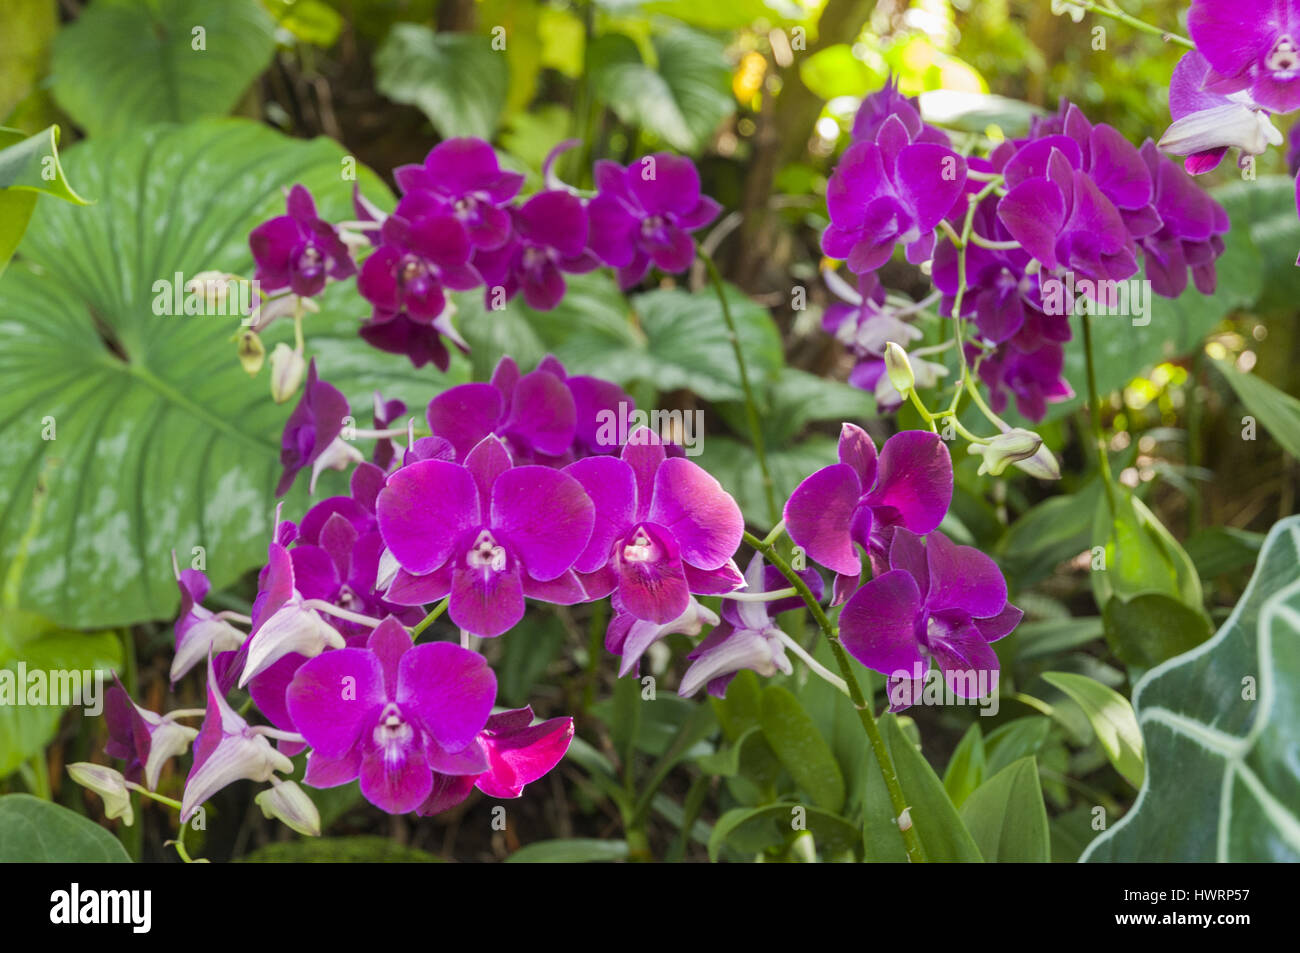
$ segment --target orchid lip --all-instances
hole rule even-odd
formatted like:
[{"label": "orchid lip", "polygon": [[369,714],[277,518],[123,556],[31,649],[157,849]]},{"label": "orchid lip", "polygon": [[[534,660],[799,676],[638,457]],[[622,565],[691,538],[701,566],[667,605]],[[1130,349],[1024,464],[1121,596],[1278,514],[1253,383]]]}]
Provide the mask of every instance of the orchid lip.
[{"label": "orchid lip", "polygon": [[1282,35],[1275,43],[1264,59],[1264,65],[1267,70],[1282,78],[1288,78],[1300,68],[1300,50],[1289,35]]},{"label": "orchid lip", "polygon": [[656,561],[660,555],[660,548],[644,527],[638,527],[628,541],[624,543],[622,550],[622,557],[625,562],[636,563],[643,563]]},{"label": "orchid lip", "polygon": [[494,537],[489,529],[484,528],[480,532],[466,555],[466,562],[469,567],[487,573],[499,573],[505,571],[507,563],[507,554],[505,549]]}]

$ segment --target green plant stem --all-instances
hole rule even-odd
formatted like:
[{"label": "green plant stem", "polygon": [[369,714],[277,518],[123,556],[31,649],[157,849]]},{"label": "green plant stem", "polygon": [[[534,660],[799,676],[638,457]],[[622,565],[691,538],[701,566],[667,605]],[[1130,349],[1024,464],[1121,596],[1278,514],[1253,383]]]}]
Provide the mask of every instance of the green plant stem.
[{"label": "green plant stem", "polygon": [[704,264],[719,301],[736,361],[743,393],[751,439],[759,466],[769,519],[773,524],[780,519],[780,512],[777,507],[773,481],[769,469],[758,409],[749,378],[742,347],[726,296],[721,276],[711,257],[701,249],[696,252]]},{"label": "green plant stem", "polygon": [[435,621],[445,612],[449,604],[449,597],[439,602],[411,631],[413,640],[417,638]]},{"label": "green plant stem", "polygon": [[1101,401],[1096,382],[1089,314],[1081,314],[1080,319],[1082,328],[1083,346],[1085,357],[1091,423],[1098,456],[1101,475],[1107,496],[1108,506],[1113,520],[1117,518],[1117,503],[1101,419],[1102,413]]},{"label": "green plant stem", "polygon": [[[794,572],[773,546],[745,531],[744,541],[760,552],[787,578],[806,604],[831,647],[835,659],[876,759],[887,789],[895,818],[903,816],[908,807],[892,758],[880,732],[878,724],[850,664],[849,657],[840,640],[838,631],[802,578]],[[915,827],[900,830],[908,859],[912,862],[924,862],[926,858]]]},{"label": "green plant stem", "polygon": [[1195,45],[1190,39],[1148,23],[1130,15],[1117,7],[1102,6],[1089,0],[1071,0],[1078,6],[1089,12],[1116,20],[1142,32],[1159,37],[1166,42],[1173,43],[1191,49],[1195,49]]}]

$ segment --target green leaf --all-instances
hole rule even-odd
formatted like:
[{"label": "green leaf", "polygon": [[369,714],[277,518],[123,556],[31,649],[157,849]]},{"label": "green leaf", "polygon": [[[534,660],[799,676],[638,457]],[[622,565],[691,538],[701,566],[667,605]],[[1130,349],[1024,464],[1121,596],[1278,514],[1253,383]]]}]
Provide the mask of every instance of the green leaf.
[{"label": "green leaf", "polygon": [[1216,361],[1215,365],[1231,386],[1247,409],[1291,457],[1300,459],[1300,400],[1280,390],[1257,375],[1238,372],[1228,361]]},{"label": "green leaf", "polygon": [[611,862],[626,859],[629,847],[625,841],[606,840],[582,838],[541,841],[525,846],[508,857],[506,863],[568,863]]},{"label": "green leaf", "polygon": [[1024,587],[1048,575],[1060,563],[1077,555],[1091,545],[1093,520],[1102,496],[1101,479],[1093,479],[1077,493],[1052,497],[1026,511],[1009,527],[996,546],[996,554],[1008,573]]},{"label": "green leaf", "polygon": [[809,56],[800,57],[799,76],[805,86],[820,99],[828,101],[841,96],[860,97],[864,90],[877,89],[885,85],[887,77],[853,54],[851,45],[846,43],[828,45]]},{"label": "green leaf", "polygon": [[749,739],[755,737],[762,738],[761,729],[756,725],[743,732],[737,740],[729,745],[709,754],[698,757],[696,763],[700,770],[711,776],[732,777],[740,772],[743,748]]},{"label": "green leaf", "polygon": [[1020,758],[1036,754],[1046,741],[1051,727],[1051,719],[1041,715],[1031,715],[1010,721],[992,732],[985,741],[987,761],[985,772],[986,776],[994,775]]},{"label": "green leaf", "polygon": [[129,863],[130,859],[119,841],[107,830],[67,808],[24,794],[11,794],[0,797],[0,863]]},{"label": "green leaf", "polygon": [[281,28],[287,31],[298,41],[325,49],[331,48],[337,41],[342,28],[343,21],[340,13],[321,0],[268,0],[267,6]]},{"label": "green leaf", "polygon": [[[811,421],[853,422],[862,421],[876,416],[875,402],[870,394],[847,384],[782,365],[763,396],[765,407],[761,422],[766,444],[777,449],[793,441]],[[718,407],[732,430],[738,433],[749,433],[744,402],[728,402]]]},{"label": "green leaf", "polygon": [[943,785],[954,805],[960,809],[965,800],[984,781],[986,758],[982,733],[979,724],[975,723],[970,726],[951,756],[943,777]]},{"label": "green leaf", "polygon": [[1115,595],[1125,598],[1148,592],[1163,592],[1199,611],[1204,601],[1199,576],[1187,553],[1143,502],[1121,487],[1115,487],[1113,513],[1109,499],[1104,494],[1099,498],[1093,524],[1093,545],[1104,547],[1105,569],[1095,569],[1089,574],[1095,600],[1099,608],[1104,608]]},{"label": "green leaf", "polygon": [[435,33],[432,29],[418,24],[402,23],[395,25],[375,55],[376,88],[384,95],[397,102],[417,107],[422,111],[442,137],[469,136],[493,139],[508,93],[509,73],[506,57],[493,49],[489,37],[457,33]]},{"label": "green leaf", "polygon": [[1261,278],[1261,289],[1254,302],[1254,310],[1266,314],[1293,315],[1300,290],[1300,274],[1295,265],[1296,250],[1300,248],[1300,222],[1295,214],[1294,177],[1283,175],[1262,175],[1253,180],[1233,181],[1215,188],[1212,193],[1228,212],[1235,229],[1224,238],[1231,243],[1240,231],[1247,231],[1256,254],[1250,265]]},{"label": "green leaf", "polygon": [[386,837],[366,836],[310,838],[268,844],[237,860],[243,863],[427,863],[442,862],[441,858],[422,850],[399,844]]},{"label": "green leaf", "polygon": [[1126,815],[1090,844],[1081,860],[1185,862],[1226,861],[1300,861],[1300,768],[1294,754],[1300,744],[1300,531],[1300,515],[1276,523],[1266,540],[1253,578],[1228,620],[1211,640],[1150,670],[1134,687],[1133,704],[1145,744],[1146,777],[1135,803]]},{"label": "green leaf", "polygon": [[[0,460],[0,574],[15,558],[40,481],[49,491],[40,531],[31,542],[21,590],[22,605],[63,625],[101,627],[169,617],[179,601],[169,555],[174,549],[188,565],[194,546],[204,546],[208,574],[217,590],[264,561],[274,513],[281,429],[292,408],[271,402],[267,375],[252,380],[239,366],[233,340],[239,317],[155,313],[155,285],[211,269],[250,274],[249,229],[284,210],[283,188],[299,182],[312,189],[326,218],[350,215],[352,183],[340,178],[344,151],[328,140],[292,141],[260,125],[241,120],[210,120],[182,127],[153,127],[122,141],[86,142],[69,150],[64,160],[75,181],[100,201],[91,207],[41,202],[22,245],[21,258],[0,280],[0,435],[10,450]],[[447,377],[413,369],[405,358],[362,346],[356,337],[357,317],[367,311],[352,283],[338,283],[321,296],[322,313],[308,317],[304,329],[321,373],[352,398],[357,420],[369,419],[374,389],[420,408],[441,388],[464,379],[463,361]],[[305,510],[305,478],[286,500],[286,517]],[[268,349],[293,333],[286,320],[264,334]],[[373,175],[363,169],[360,186],[378,199],[385,190]]]},{"label": "green leaf", "polygon": [[1035,758],[1025,757],[1015,761],[995,774],[974,791],[961,806],[960,815],[987,862],[1023,862],[1046,863],[1050,860],[1050,842],[1048,821]]},{"label": "green leaf", "polygon": [[1187,540],[1186,549],[1202,580],[1211,580],[1220,575],[1255,565],[1265,534],[1228,527],[1209,527],[1196,533]]},{"label": "green leaf", "polygon": [[1099,616],[1086,617],[1071,617],[1020,624],[1013,634],[1017,660],[1023,660],[1052,656],[1087,644],[1103,637],[1104,633],[1103,621]]},{"label": "green leaf", "polygon": [[1130,599],[1116,596],[1105,605],[1104,618],[1107,641],[1114,654],[1124,663],[1146,669],[1185,652],[1209,639],[1212,634],[1212,622],[1202,610],[1190,607],[1164,592],[1141,593]]},{"label": "green leaf", "polygon": [[82,128],[94,137],[123,137],[152,122],[190,122],[201,117],[227,114],[270,61],[274,46],[274,23],[256,0],[97,0],[55,38],[51,67],[54,97]]},{"label": "green leaf", "polygon": [[753,808],[735,808],[725,813],[715,824],[708,843],[708,856],[714,862],[724,844],[740,852],[751,854],[789,843],[801,829],[812,832],[817,848],[825,855],[839,854],[856,847],[860,837],[858,828],[847,820],[833,813],[798,804],[784,802]]},{"label": "green leaf", "polygon": [[761,725],[765,737],[782,764],[795,780],[797,786],[809,795],[817,805],[833,813],[838,812],[844,804],[845,792],[843,776],[828,745],[811,718],[791,692],[779,685],[769,685],[763,690],[761,706]]},{"label": "green leaf", "polygon": [[[909,811],[909,818],[921,841],[927,860],[933,862],[980,862],[983,857],[935,772],[917,749],[904,735],[894,714],[887,714],[880,721],[881,734],[893,760]],[[866,772],[867,783],[864,840],[867,861],[901,862],[906,860],[903,842],[883,778],[873,754]]]},{"label": "green leaf", "polygon": [[[93,701],[102,704],[103,696],[93,684],[87,686],[84,672],[106,672],[121,668],[121,646],[113,633],[82,633],[65,630],[36,615],[15,610],[0,610],[0,671],[12,672],[13,686],[17,692],[20,662],[25,665],[24,673],[43,672],[48,683],[54,673],[78,673],[76,684],[82,686],[81,703],[90,708]],[[58,704],[24,705],[0,702],[0,778],[7,776],[26,760],[41,752],[53,738],[66,707]],[[74,684],[60,677],[60,684],[71,690]],[[47,693],[47,702],[57,700]]]},{"label": "green leaf", "polygon": [[520,626],[521,638],[503,643],[504,659],[497,667],[502,701],[513,706],[522,706],[528,703],[533,687],[549,666],[561,655],[567,636],[566,627],[556,614],[530,614]]},{"label": "green leaf", "polygon": [[697,153],[704,147],[718,125],[734,111],[735,104],[730,92],[730,77],[722,44],[707,35],[682,27],[653,37],[652,42],[657,64],[646,64],[634,40],[624,34],[610,33],[598,37],[588,46],[587,55],[592,87],[598,97],[624,122],[640,128],[682,152]]},{"label": "green leaf", "polygon": [[1143,741],[1132,706],[1124,697],[1110,688],[1082,675],[1062,672],[1045,672],[1041,675],[1046,681],[1063,691],[1083,709],[1107,757],[1118,772],[1135,787],[1140,787],[1144,776]]},{"label": "green leaf", "polygon": [[52,125],[40,133],[29,136],[17,130],[0,127],[0,275],[2,275],[27,228],[39,194],[46,194],[84,206],[87,202],[74,191],[65,176],[58,155],[59,127]]}]

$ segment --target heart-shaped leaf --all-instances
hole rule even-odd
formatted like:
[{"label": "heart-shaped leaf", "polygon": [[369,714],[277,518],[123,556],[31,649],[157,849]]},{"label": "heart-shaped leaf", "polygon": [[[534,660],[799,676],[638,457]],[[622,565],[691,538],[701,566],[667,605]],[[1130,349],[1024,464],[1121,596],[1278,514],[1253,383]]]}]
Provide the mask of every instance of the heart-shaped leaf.
[{"label": "heart-shaped leaf", "polygon": [[62,806],[24,794],[11,794],[0,797],[0,863],[129,863],[130,859],[119,841],[106,829]]},{"label": "heart-shaped leaf", "polygon": [[250,84],[268,66],[274,47],[274,24],[258,0],[97,0],[56,37],[51,65],[54,94],[60,105],[92,136],[119,136],[155,122],[183,122],[230,112]]},{"label": "heart-shaped leaf", "polygon": [[1187,862],[1224,861],[1300,861],[1300,772],[1295,755],[1300,738],[1300,515],[1276,523],[1267,537],[1253,578],[1228,620],[1211,640],[1150,670],[1134,687],[1133,704],[1146,748],[1146,779],[1130,812],[1090,844],[1081,860]]},{"label": "heart-shaped leaf", "polygon": [[[0,280],[0,431],[9,450],[0,461],[0,572],[16,557],[38,487],[47,495],[41,526],[28,546],[20,604],[66,626],[110,626],[168,617],[179,601],[170,563],[173,549],[189,564],[195,547],[202,547],[213,584],[219,588],[263,561],[273,519],[280,432],[291,408],[272,403],[266,376],[251,380],[238,363],[234,342],[239,317],[179,313],[155,292],[209,269],[250,274],[249,229],[284,210],[283,189],[299,181],[317,195],[323,217],[351,217],[349,166],[339,146],[325,140],[301,143],[243,120],[209,120],[183,127],[154,127],[125,141],[91,141],[68,151],[65,161],[75,181],[101,200],[91,207],[41,202],[15,263]],[[405,358],[374,351],[356,337],[357,321],[368,311],[350,283],[331,287],[304,328],[321,373],[353,399],[357,421],[369,421],[372,390],[407,400],[417,410],[442,387],[465,377],[463,361],[448,379],[412,368]],[[306,481],[301,479],[284,512],[302,513]],[[293,332],[285,320],[263,335],[269,347]],[[383,186],[365,171],[361,183],[366,193],[382,198]]]}]

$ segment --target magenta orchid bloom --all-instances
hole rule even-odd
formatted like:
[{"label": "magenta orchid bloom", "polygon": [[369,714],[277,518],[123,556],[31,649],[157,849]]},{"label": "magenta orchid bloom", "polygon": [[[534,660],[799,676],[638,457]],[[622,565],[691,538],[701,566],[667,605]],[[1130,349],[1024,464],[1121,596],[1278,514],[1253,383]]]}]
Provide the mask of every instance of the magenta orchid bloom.
[{"label": "magenta orchid bloom", "polygon": [[309,364],[306,385],[298,403],[287,420],[282,435],[280,461],[284,469],[276,489],[276,497],[286,494],[300,470],[311,466],[313,486],[319,471],[333,464],[344,420],[351,413],[347,398],[332,385],[319,379],[314,357]]},{"label": "magenta orchid bloom", "polygon": [[416,810],[433,791],[434,773],[479,775],[490,768],[484,747],[476,738],[486,725],[496,693],[496,678],[481,655],[443,641],[413,647],[409,633],[391,616],[376,628],[364,648],[347,648],[323,654],[301,666],[287,690],[287,704],[294,722],[311,749],[304,781],[314,787],[333,787],[360,778],[361,793],[375,806],[394,814]]},{"label": "magenta orchid bloom", "polygon": [[889,677],[891,710],[898,710],[920,697],[921,684],[933,658],[954,693],[967,698],[983,697],[995,689],[1000,664],[989,644],[1012,632],[1024,613],[1007,601],[1007,585],[994,560],[973,548],[954,544],[940,532],[931,532],[926,541],[901,526],[893,535],[889,556],[889,570],[868,582],[849,599],[840,613],[840,629],[845,648],[864,665]]},{"label": "magenta orchid bloom", "polygon": [[580,199],[566,191],[553,190],[537,193],[513,211],[514,233],[510,241],[495,250],[478,249],[472,261],[487,286],[486,298],[489,308],[495,307],[493,300],[497,288],[501,289],[508,301],[521,291],[528,306],[538,310],[550,310],[557,306],[567,290],[563,273],[583,273],[593,270],[599,263],[595,255],[586,250],[588,231],[588,215]]},{"label": "magenta orchid bloom", "polygon": [[594,172],[598,193],[589,203],[590,227],[589,247],[603,263],[616,268],[620,287],[625,290],[638,284],[653,265],[668,273],[680,274],[689,268],[695,256],[695,243],[689,234],[710,224],[722,208],[713,198],[702,195],[698,170],[690,159],[662,152],[642,158],[627,168],[607,159],[596,162]]},{"label": "magenta orchid bloom", "polygon": [[268,291],[289,287],[298,296],[310,297],[320,293],[328,279],[343,280],[355,274],[356,268],[348,249],[333,227],[319,218],[310,192],[301,185],[294,185],[287,195],[287,214],[268,220],[250,232],[249,243],[256,265],[255,277]]},{"label": "magenta orchid bloom", "polygon": [[524,182],[524,175],[501,169],[496,152],[485,140],[464,137],[445,140],[431,150],[422,165],[406,165],[394,169],[394,179],[406,195],[423,193],[439,203],[460,222],[474,248],[498,249],[509,240],[511,224],[506,206],[518,193]]},{"label": "magenta orchid bloom", "polygon": [[1188,29],[1192,40],[1211,68],[1202,83],[1207,91],[1227,95],[1246,90],[1254,102],[1271,111],[1285,113],[1300,108],[1300,4],[1292,0],[1239,0],[1229,3],[1218,0],[1193,0],[1188,16]]},{"label": "magenta orchid bloom", "polygon": [[818,470],[799,484],[785,505],[784,516],[787,532],[812,560],[837,573],[834,604],[840,604],[856,587],[862,571],[857,545],[869,554],[873,570],[879,574],[886,567],[892,534],[898,526],[923,534],[935,529],[946,514],[952,498],[954,481],[950,452],[936,433],[906,430],[887,439],[878,455],[870,436],[858,426],[844,423],[839,441],[839,463]]},{"label": "magenta orchid bloom", "polygon": [[437,460],[422,460],[393,473],[377,501],[380,532],[401,569],[386,598],[400,604],[426,604],[450,595],[449,616],[458,626],[480,636],[494,637],[510,629],[523,617],[526,597],[571,605],[587,596],[572,568],[590,541],[595,514],[592,502],[579,482],[562,471],[536,465],[513,467],[506,446],[496,437],[487,437],[468,454],[463,465]]},{"label": "magenta orchid bloom", "polygon": [[201,605],[211,587],[205,573],[190,568],[176,573],[178,587],[181,593],[180,613],[174,626],[175,650],[169,675],[172,685],[210,655],[238,649],[244,642],[246,634]]},{"label": "magenta orchid bloom", "polygon": [[602,598],[616,591],[623,608],[638,619],[663,624],[678,619],[689,607],[691,594],[718,594],[738,589],[743,580],[732,557],[743,536],[744,520],[736,503],[713,476],[685,457],[670,457],[651,431],[643,427],[631,435],[619,458],[600,456],[577,461],[564,470],[585,487],[595,505],[596,519],[590,542],[574,564],[591,599]]},{"label": "magenta orchid bloom", "polygon": [[135,704],[114,673],[114,684],[107,690],[104,701],[105,719],[109,734],[104,753],[126,761],[122,774],[127,780],[137,782],[143,779],[147,789],[156,790],[163,765],[170,758],[185,753],[198,732],[177,722],[169,715],[160,715]]}]

